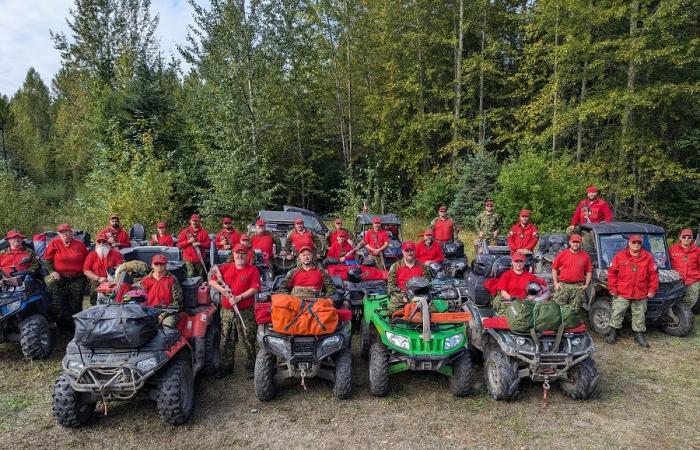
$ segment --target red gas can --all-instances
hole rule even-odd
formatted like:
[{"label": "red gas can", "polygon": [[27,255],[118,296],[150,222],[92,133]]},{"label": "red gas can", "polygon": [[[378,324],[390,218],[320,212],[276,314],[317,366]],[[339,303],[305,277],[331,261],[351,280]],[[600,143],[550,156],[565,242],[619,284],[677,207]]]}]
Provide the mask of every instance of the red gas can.
[{"label": "red gas can", "polygon": [[197,291],[197,301],[198,305],[205,306],[210,304],[210,289],[208,283],[202,283],[199,287]]}]

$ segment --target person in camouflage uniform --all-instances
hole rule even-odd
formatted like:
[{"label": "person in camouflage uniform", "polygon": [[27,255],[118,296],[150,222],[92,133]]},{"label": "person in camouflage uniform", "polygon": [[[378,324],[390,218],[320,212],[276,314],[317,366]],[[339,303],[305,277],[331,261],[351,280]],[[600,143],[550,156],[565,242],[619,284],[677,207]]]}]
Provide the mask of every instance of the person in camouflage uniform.
[{"label": "person in camouflage uniform", "polygon": [[70,225],[62,224],[57,227],[60,236],[54,239],[47,245],[44,258],[48,274],[45,280],[51,301],[49,309],[50,315],[61,328],[70,330],[73,326],[72,316],[82,310],[83,300],[86,284],[86,279],[82,271],[84,263],[88,253],[87,248],[84,243],[73,238],[73,231]]},{"label": "person in camouflage uniform", "polygon": [[592,264],[589,254],[581,250],[582,238],[579,234],[574,234],[569,237],[569,248],[558,253],[552,264],[552,272],[553,284],[555,291],[553,298],[554,301],[561,305],[570,305],[578,312],[581,308],[585,292],[590,284],[592,276]]},{"label": "person in camouflage uniform", "polygon": [[[255,300],[255,294],[261,290],[259,270],[248,262],[248,249],[238,242],[233,249],[233,262],[224,264],[213,270],[210,285],[222,294],[220,313],[221,317],[221,334],[220,347],[221,363],[215,377],[221,378],[232,372],[234,361],[235,350],[238,340],[242,341],[247,356],[246,369],[248,378],[253,378],[257,348],[256,332],[257,326],[255,321],[253,307]],[[240,318],[233,308],[234,304],[239,308]]]},{"label": "person in camouflage uniform", "polygon": [[491,199],[487,199],[485,203],[485,210],[476,216],[476,226],[477,238],[474,243],[477,253],[479,253],[481,249],[482,243],[486,240],[488,245],[497,245],[497,239],[498,233],[502,225],[502,220],[499,214],[494,211],[494,201]]},{"label": "person in camouflage uniform", "polygon": [[[19,271],[26,271],[30,276],[37,277],[40,273],[40,263],[33,250],[23,245],[23,239],[26,237],[17,230],[9,230],[6,236],[9,247],[4,250],[0,251],[0,268],[4,271],[6,275],[11,275],[13,269]],[[26,258],[32,259],[29,263],[19,263]]]},{"label": "person in camouflage uniform", "polygon": [[692,309],[697,302],[700,292],[700,249],[693,240],[693,231],[689,227],[681,231],[678,242],[670,247],[669,251],[672,268],[680,274],[684,282],[685,286],[684,302]]},{"label": "person in camouflage uniform", "polygon": [[323,269],[315,265],[313,261],[313,253],[311,247],[307,246],[302,246],[299,252],[299,265],[290,271],[279,286],[278,292],[290,294],[301,298],[316,297],[324,290],[326,296],[330,296],[335,293],[336,289],[329,274]]},{"label": "person in camouflage uniform", "polygon": [[[141,280],[141,286],[146,292],[147,306],[152,307],[166,306],[180,309],[184,303],[184,297],[182,288],[177,278],[167,271],[167,257],[164,255],[154,255],[152,258],[152,271]],[[165,312],[159,315],[161,326],[168,328],[175,329],[179,320],[179,312]]]},{"label": "person in camouflage uniform", "polygon": [[388,307],[389,312],[392,313],[403,308],[409,302],[405,292],[407,282],[412,278],[418,276],[430,279],[430,273],[423,264],[416,260],[415,253],[416,247],[414,241],[405,241],[402,245],[402,259],[392,264],[389,270],[387,286],[390,297]]},{"label": "person in camouflage uniform", "polygon": [[300,248],[305,247],[311,248],[313,252],[314,260],[321,257],[323,253],[324,247],[323,241],[309,229],[306,229],[302,217],[297,217],[294,222],[294,228],[287,233],[284,246],[287,260],[292,260],[294,256],[294,251],[300,254]]}]

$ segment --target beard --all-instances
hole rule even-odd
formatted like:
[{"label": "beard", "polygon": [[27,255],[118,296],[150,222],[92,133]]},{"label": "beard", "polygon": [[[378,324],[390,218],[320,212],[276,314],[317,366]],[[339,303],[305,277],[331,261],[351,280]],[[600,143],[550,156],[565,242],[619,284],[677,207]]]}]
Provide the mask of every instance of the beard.
[{"label": "beard", "polygon": [[96,246],[95,251],[97,255],[100,259],[104,259],[107,258],[111,248],[108,244],[101,244]]}]

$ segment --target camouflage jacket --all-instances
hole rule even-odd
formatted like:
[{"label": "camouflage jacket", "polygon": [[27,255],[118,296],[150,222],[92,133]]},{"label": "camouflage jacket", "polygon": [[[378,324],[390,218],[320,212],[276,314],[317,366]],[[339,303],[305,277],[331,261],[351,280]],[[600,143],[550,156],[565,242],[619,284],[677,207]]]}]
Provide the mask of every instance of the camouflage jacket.
[{"label": "camouflage jacket", "polygon": [[498,213],[493,213],[489,215],[486,211],[482,211],[476,218],[476,233],[483,232],[485,236],[489,236],[495,231],[499,230],[502,226],[502,220]]},{"label": "camouflage jacket", "polygon": [[[298,275],[302,275],[305,271],[301,266],[297,266],[289,271],[284,279],[281,283],[278,289],[278,292],[283,293],[290,293],[295,285],[295,281]],[[317,266],[313,266],[320,271],[322,282],[321,290],[327,295],[329,296],[335,293],[336,289],[330,276],[325,269]]]},{"label": "camouflage jacket", "polygon": [[431,276],[430,273],[423,264],[417,261],[413,267],[409,268],[402,259],[392,264],[389,270],[387,286],[388,288],[388,293],[393,294],[393,293],[402,292],[400,285],[405,283],[414,276],[422,276],[430,280]]},{"label": "camouflage jacket", "polygon": [[[27,273],[33,277],[37,277],[40,276],[40,262],[36,254],[32,249],[23,246],[23,250],[27,253],[27,256],[31,258],[32,261],[27,269]],[[0,251],[0,256],[5,255],[10,253],[9,246],[7,249]]]}]

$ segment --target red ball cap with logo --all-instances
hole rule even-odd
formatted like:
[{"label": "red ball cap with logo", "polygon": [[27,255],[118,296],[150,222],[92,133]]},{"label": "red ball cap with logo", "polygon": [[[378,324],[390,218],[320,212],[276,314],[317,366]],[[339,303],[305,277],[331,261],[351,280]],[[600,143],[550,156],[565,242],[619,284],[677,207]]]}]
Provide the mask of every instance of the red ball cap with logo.
[{"label": "red ball cap with logo", "polygon": [[309,246],[302,246],[299,250],[299,252],[300,254],[306,251],[312,252],[312,248]]},{"label": "red ball cap with logo", "polygon": [[256,221],[256,225],[259,226],[264,226],[266,225],[266,221],[263,219],[259,219]]},{"label": "red ball cap with logo", "polygon": [[375,224],[381,224],[382,222],[381,218],[377,216],[372,219],[372,223]]},{"label": "red ball cap with logo", "polygon": [[107,242],[108,240],[106,233],[100,232],[97,236],[96,238],[96,242]]},{"label": "red ball cap with logo", "polygon": [[167,258],[165,255],[159,254],[157,254],[152,257],[152,264],[167,264]]},{"label": "red ball cap with logo", "polygon": [[594,185],[590,185],[587,189],[587,193],[598,193],[598,188]]},{"label": "red ball cap with logo", "polygon": [[402,250],[405,251],[415,251],[416,247],[414,242],[409,240],[410,241],[407,241],[403,242],[402,246]]},{"label": "red ball cap with logo", "polygon": [[439,207],[439,212],[443,212],[447,211],[447,207],[444,205],[443,205]]},{"label": "red ball cap with logo", "polygon": [[190,221],[194,221],[197,222],[201,221],[201,219],[199,215],[197,214],[192,214],[190,218]]},{"label": "red ball cap with logo", "polygon": [[693,237],[693,233],[692,229],[688,228],[681,230],[680,235],[680,237],[684,237],[687,236],[691,238]]},{"label": "red ball cap with logo", "polygon": [[628,242],[639,241],[643,241],[643,239],[642,235],[637,234],[633,234],[628,237]]},{"label": "red ball cap with logo", "polygon": [[425,232],[424,230],[423,236],[426,237],[428,236],[433,237],[433,231],[429,229],[428,228]]},{"label": "red ball cap with logo", "polygon": [[300,216],[299,216],[295,218],[294,223],[297,224],[303,224],[304,222],[302,217]]},{"label": "red ball cap with logo", "polygon": [[57,227],[57,231],[59,232],[72,231],[72,227],[68,224],[61,224]]},{"label": "red ball cap with logo", "polygon": [[523,263],[526,259],[525,256],[522,252],[518,251],[513,254],[512,259],[513,262],[522,261]]},{"label": "red ball cap with logo", "polygon": [[162,221],[157,224],[157,228],[162,229],[168,228],[166,222]]},{"label": "red ball cap with logo", "polygon": [[12,229],[7,232],[6,239],[20,238],[23,239],[26,237],[20,232],[18,230]]},{"label": "red ball cap with logo", "polygon": [[519,215],[522,216],[530,217],[531,215],[531,211],[527,209],[521,209]]},{"label": "red ball cap with logo", "polygon": [[247,253],[248,251],[247,247],[243,244],[239,243],[235,245],[233,249],[234,253]]},{"label": "red ball cap with logo", "polygon": [[343,223],[341,218],[337,218],[335,221],[335,224],[342,225],[342,223]]},{"label": "red ball cap with logo", "polygon": [[570,242],[576,242],[581,243],[582,241],[582,237],[578,234],[572,234],[569,239]]},{"label": "red ball cap with logo", "polygon": [[229,224],[233,221],[231,217],[225,216],[227,217],[223,217],[222,222],[224,224]]}]

